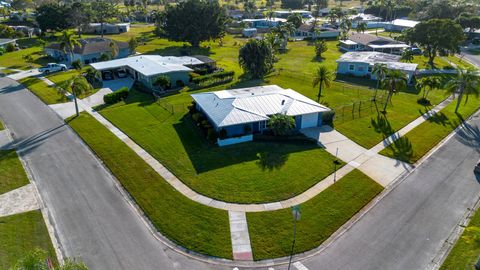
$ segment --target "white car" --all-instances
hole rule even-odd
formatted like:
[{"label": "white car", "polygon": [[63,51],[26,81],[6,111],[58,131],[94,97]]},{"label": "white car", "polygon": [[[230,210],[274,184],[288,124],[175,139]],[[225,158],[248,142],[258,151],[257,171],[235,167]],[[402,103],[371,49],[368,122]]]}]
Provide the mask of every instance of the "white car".
[{"label": "white car", "polygon": [[39,71],[46,74],[59,71],[65,71],[67,70],[67,66],[63,64],[52,63],[48,63],[47,66],[39,68]]}]

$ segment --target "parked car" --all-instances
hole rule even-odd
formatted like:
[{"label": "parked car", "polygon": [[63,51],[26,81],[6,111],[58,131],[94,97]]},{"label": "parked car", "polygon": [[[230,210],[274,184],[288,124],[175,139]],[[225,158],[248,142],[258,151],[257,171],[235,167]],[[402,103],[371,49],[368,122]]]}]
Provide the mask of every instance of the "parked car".
[{"label": "parked car", "polygon": [[125,69],[120,69],[118,70],[117,70],[116,74],[118,78],[123,78],[127,77],[128,74],[127,73]]},{"label": "parked car", "polygon": [[476,165],[474,169],[475,174],[476,173],[479,173],[480,175],[480,160],[479,160]]},{"label": "parked car", "polygon": [[113,80],[114,78],[114,76],[112,72],[110,71],[105,71],[101,74],[103,75],[103,79],[106,80]]},{"label": "parked car", "polygon": [[421,49],[417,47],[413,47],[412,46],[411,51],[414,55],[422,55],[423,53]]},{"label": "parked car", "polygon": [[63,64],[53,63],[48,63],[47,66],[46,66],[39,68],[39,70],[40,72],[48,74],[49,73],[61,71],[65,71],[67,70],[67,66]]}]

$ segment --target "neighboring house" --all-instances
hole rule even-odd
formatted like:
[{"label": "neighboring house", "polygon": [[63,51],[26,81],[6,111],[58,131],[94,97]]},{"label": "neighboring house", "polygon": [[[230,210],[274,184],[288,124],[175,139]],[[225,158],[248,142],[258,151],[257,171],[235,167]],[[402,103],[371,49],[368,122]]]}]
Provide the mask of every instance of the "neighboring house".
[{"label": "neighboring house", "polygon": [[338,38],[340,35],[340,30],[332,28],[321,26],[317,26],[313,32],[312,29],[312,25],[310,24],[303,24],[296,30],[294,38],[296,39],[313,38],[311,39],[326,38]]},{"label": "neighboring house", "polygon": [[313,18],[312,16],[312,12],[304,10],[281,10],[277,11],[274,11],[274,17],[278,18],[282,18],[286,19],[292,14],[299,14],[305,19],[309,19]]},{"label": "neighboring house", "polygon": [[372,79],[376,79],[375,75],[372,72],[375,64],[379,64],[381,63],[386,64],[389,69],[398,70],[406,74],[408,79],[408,83],[411,83],[418,65],[416,64],[400,62],[400,56],[378,52],[347,52],[340,57],[337,61],[337,74],[351,75],[361,77],[367,77]]},{"label": "neighboring house", "polygon": [[386,37],[382,37],[370,34],[362,33],[354,33],[346,40],[340,40],[340,49],[347,52],[356,51],[375,51],[396,54],[400,54],[406,49],[411,47],[405,43]]},{"label": "neighboring house", "polygon": [[220,132],[223,128],[230,139],[218,140],[220,146],[224,145],[253,140],[252,133],[261,133],[268,128],[268,122],[271,116],[277,114],[285,114],[294,117],[295,121],[295,130],[307,128],[322,126],[322,114],[330,109],[306,97],[291,89],[286,90],[276,85],[269,85],[238,89],[199,93],[190,95],[195,101],[198,110],[204,113],[216,131]]},{"label": "neighboring house", "polygon": [[227,15],[233,19],[236,20],[241,20],[244,16],[244,11],[240,10],[233,10],[227,9]]},{"label": "neighboring house", "polygon": [[16,39],[0,39],[0,48],[1,48],[5,49],[8,44],[12,44],[16,47],[17,46]]},{"label": "neighboring house", "polygon": [[362,22],[366,23],[368,29],[369,28],[375,28],[384,27],[384,23],[382,22],[382,18],[375,16],[371,14],[359,13],[355,15],[351,15],[347,18],[352,22],[352,28],[357,28],[358,24]]},{"label": "neighboring house", "polygon": [[[103,34],[118,34],[122,33],[129,32],[130,28],[130,23],[115,23],[117,24],[104,23],[103,26]],[[93,34],[102,34],[102,28],[101,23],[90,23],[90,24],[86,26],[83,30],[84,33]]]},{"label": "neighboring house", "polygon": [[194,71],[194,68],[215,68],[215,61],[205,56],[183,56],[179,57],[171,56],[149,55],[141,55],[127,58],[101,62],[91,64],[92,67],[97,70],[103,72],[109,71],[114,72],[120,70],[125,70],[129,76],[145,85],[148,89],[153,89],[155,81],[159,76],[165,76],[169,77],[173,87],[178,86],[180,81],[185,85],[189,83],[189,73]]},{"label": "neighboring house", "polygon": [[245,37],[254,37],[256,36],[258,31],[257,30],[256,28],[246,28],[242,30],[242,35]]},{"label": "neighboring house", "polygon": [[416,21],[404,19],[396,19],[392,21],[385,23],[385,27],[384,25],[386,31],[396,32],[400,32],[406,29],[410,29],[416,26],[419,22],[420,21]]},{"label": "neighboring house", "polygon": [[245,22],[249,27],[250,28],[256,28],[265,29],[275,27],[280,25],[286,22],[286,19],[278,18],[273,18],[269,19],[267,18],[264,18],[260,19],[245,19],[241,21]]},{"label": "neighboring house", "polygon": [[38,37],[41,33],[41,31],[39,28],[35,28],[27,26],[20,25],[18,26],[9,26],[17,32],[20,32],[24,34],[25,36],[30,38],[34,36],[32,35],[37,35]]},{"label": "neighboring house", "polygon": [[115,41],[105,38],[87,38],[78,40],[82,46],[75,46],[73,53],[73,60],[70,53],[65,53],[62,49],[59,43],[54,43],[50,44],[45,47],[45,53],[49,56],[60,62],[65,62],[71,64],[72,61],[79,60],[86,65],[92,63],[98,62],[102,54],[111,54],[112,49],[110,45],[113,41],[116,43],[119,50],[117,58],[124,58],[130,55],[131,51],[129,48],[128,43],[124,42]]}]

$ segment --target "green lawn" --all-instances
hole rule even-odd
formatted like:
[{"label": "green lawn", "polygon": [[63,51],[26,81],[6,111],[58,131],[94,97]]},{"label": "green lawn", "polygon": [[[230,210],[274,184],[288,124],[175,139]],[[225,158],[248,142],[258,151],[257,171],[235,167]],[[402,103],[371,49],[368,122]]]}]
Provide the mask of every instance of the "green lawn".
[{"label": "green lawn", "polygon": [[[70,92],[71,92],[68,86],[68,81],[72,79],[72,78],[80,73],[76,70],[70,70],[66,71],[63,71],[50,74],[46,76],[45,77],[52,81],[54,83],[58,86]],[[91,95],[97,92],[100,89],[93,89],[90,91],[82,94],[78,96],[78,98],[82,99]]]},{"label": "green lawn", "polygon": [[[223,201],[245,203],[271,202],[289,198],[306,190],[333,172],[333,163],[334,157],[313,143],[282,143],[252,142],[224,147],[215,146],[205,141],[204,137],[193,123],[188,113],[182,110],[172,115],[156,103],[151,103],[151,97],[133,91],[134,95],[127,100],[127,105],[119,105],[101,110],[100,113],[121,129],[167,167],[184,182],[198,192],[210,197]],[[267,159],[259,158],[259,155],[269,156]]]},{"label": "green lawn", "polygon": [[20,80],[19,82],[29,89],[33,93],[42,100],[45,104],[54,104],[67,102],[69,100],[65,96],[61,94],[53,87],[48,85],[43,81],[35,77],[29,77]]},{"label": "green lawn", "polygon": [[0,118],[0,131],[5,129],[4,125],[2,120]]},{"label": "green lawn", "polygon": [[480,107],[480,101],[471,96],[469,102],[465,105],[462,103],[459,109],[459,113],[455,114],[454,110],[457,102],[454,101],[437,114],[415,128],[408,133],[393,144],[381,151],[380,154],[408,162],[415,163],[457,127]]},{"label": "green lawn", "polygon": [[[470,242],[462,237],[468,237],[474,233],[472,232],[464,231],[460,239],[456,243],[443,264],[440,269],[443,270],[475,270],[474,266],[478,259],[480,254],[480,242],[476,241]],[[480,211],[477,211],[470,221],[468,226],[480,227]]]},{"label": "green lawn", "polygon": [[[52,60],[42,54],[42,48],[39,46],[34,46],[34,47],[18,50],[20,51],[8,52],[0,56],[0,66],[11,69],[20,69],[25,70],[30,69],[30,65],[33,67],[37,67],[42,66],[46,64]],[[34,61],[32,64],[26,63],[22,57],[25,55],[31,55]]]},{"label": "green lawn", "polygon": [[476,67],[465,60],[456,56],[454,56],[450,55],[445,57],[451,62],[457,65],[459,68],[466,69],[474,68],[475,69]]},{"label": "green lawn", "polygon": [[232,258],[230,234],[228,216],[227,212],[199,204],[186,198],[172,187],[146,163],[120,140],[92,117],[87,114],[83,113],[69,122],[70,125],[92,149],[112,172],[136,201],[159,231],[173,241],[191,250],[208,255],[226,258]]},{"label": "green lawn", "polygon": [[[428,62],[428,58],[424,56],[420,55],[415,55],[414,58],[413,63],[419,64],[418,65],[417,69],[431,69],[431,67]],[[436,69],[452,69],[453,67],[446,61],[442,58],[442,57],[438,56],[434,58],[434,65]]]},{"label": "green lawn", "polygon": [[0,150],[0,194],[10,191],[28,184],[29,181],[15,150]]},{"label": "green lawn", "polygon": [[[341,226],[375,197],[378,193],[382,191],[382,187],[367,176],[355,169],[336,183],[309,201],[301,205],[300,209],[301,213],[301,218],[297,225],[297,235],[294,253],[299,253],[312,249],[318,246],[327,239]],[[293,226],[292,213],[291,208],[268,212],[247,213],[247,217],[251,242],[255,260],[287,256],[290,254],[293,235]]]},{"label": "green lawn", "polygon": [[5,217],[0,217],[0,269],[8,269],[19,259],[23,257],[27,253],[32,251],[37,248],[47,251],[49,257],[57,264],[57,261],[54,249],[41,213],[39,210],[19,214]]}]

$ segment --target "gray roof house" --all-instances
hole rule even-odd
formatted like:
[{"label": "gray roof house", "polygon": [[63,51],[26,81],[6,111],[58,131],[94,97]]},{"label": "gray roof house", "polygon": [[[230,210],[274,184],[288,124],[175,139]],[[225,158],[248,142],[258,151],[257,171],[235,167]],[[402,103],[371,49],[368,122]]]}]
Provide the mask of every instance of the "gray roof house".
[{"label": "gray roof house", "polygon": [[294,34],[294,38],[297,39],[314,38],[312,39],[323,38],[338,38],[340,35],[340,31],[341,30],[332,28],[321,26],[320,25],[316,26],[314,31],[312,31],[312,27],[314,27],[310,24],[306,23],[298,27]]},{"label": "gray roof house", "polygon": [[277,114],[285,114],[294,117],[295,121],[295,129],[301,129],[322,126],[322,113],[331,110],[291,89],[284,89],[276,85],[269,85],[247,88],[199,93],[191,95],[195,102],[198,110],[203,112],[217,131],[224,129],[227,134],[228,139],[218,140],[220,146],[253,140],[252,133],[259,133],[267,129],[267,123],[271,116]]},{"label": "gray roof house", "polygon": [[401,54],[403,50],[409,48],[410,46],[403,42],[397,41],[393,39],[385,37],[380,37],[375,35],[362,33],[354,33],[346,40],[340,40],[340,46],[341,50],[349,52],[354,51],[375,51],[389,53],[397,54]]},{"label": "gray roof house", "polygon": [[398,70],[406,74],[408,79],[408,83],[411,83],[412,79],[414,76],[418,65],[416,64],[400,62],[400,56],[378,52],[347,52],[340,57],[337,61],[337,73],[339,74],[352,75],[360,77],[368,77],[376,80],[375,74],[371,73],[375,64],[386,64],[388,69]]},{"label": "gray roof house", "polygon": [[113,42],[117,44],[118,50],[118,54],[116,58],[125,58],[131,54],[128,43],[124,42],[115,41],[110,39],[104,38],[87,38],[78,40],[81,46],[75,46],[73,53],[73,57],[69,54],[64,52],[61,47],[59,43],[54,43],[50,44],[45,47],[45,53],[58,61],[65,62],[69,64],[73,61],[78,60],[85,64],[88,64],[98,62],[102,54],[109,54],[112,52],[111,43]]},{"label": "gray roof house", "polygon": [[[129,32],[130,28],[130,23],[104,23],[103,26],[103,34],[118,34],[122,33]],[[89,23],[83,30],[84,33],[97,34],[102,34],[102,27],[101,23]]]}]

